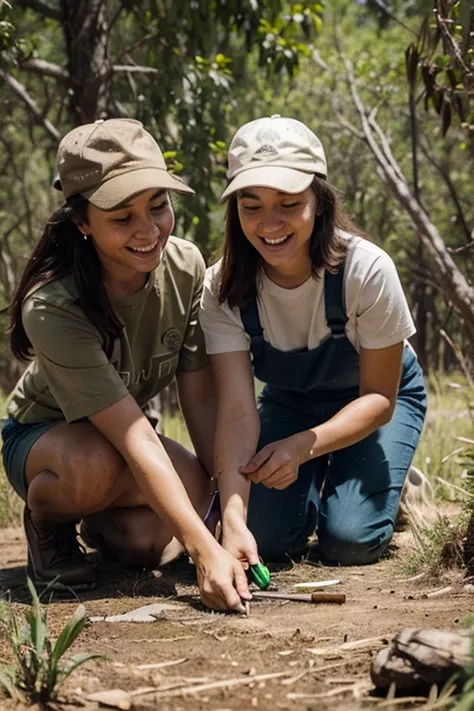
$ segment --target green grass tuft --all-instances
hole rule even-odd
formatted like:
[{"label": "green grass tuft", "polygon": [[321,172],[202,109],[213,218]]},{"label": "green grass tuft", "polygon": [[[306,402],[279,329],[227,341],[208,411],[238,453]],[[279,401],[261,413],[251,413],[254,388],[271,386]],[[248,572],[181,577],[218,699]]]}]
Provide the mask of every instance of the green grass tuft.
[{"label": "green grass tuft", "polygon": [[423,571],[432,582],[436,582],[442,578],[447,569],[463,568],[462,540],[463,536],[463,527],[453,522],[446,516],[440,516],[439,520],[431,527],[423,530],[419,533],[418,549],[414,552],[409,551],[400,557],[399,564],[400,572],[407,577],[413,576]]},{"label": "green grass tuft", "polygon": [[103,655],[84,653],[73,655],[65,662],[64,656],[83,630],[86,623],[86,613],[83,605],[79,605],[74,615],[66,624],[55,641],[49,640],[46,609],[42,605],[32,582],[28,577],[27,583],[33,601],[25,612],[23,625],[17,618],[9,601],[0,601],[0,626],[5,633],[15,659],[15,664],[0,664],[0,686],[6,695],[16,700],[43,703],[56,699],[61,686],[73,671],[86,662],[93,659],[104,659]]}]

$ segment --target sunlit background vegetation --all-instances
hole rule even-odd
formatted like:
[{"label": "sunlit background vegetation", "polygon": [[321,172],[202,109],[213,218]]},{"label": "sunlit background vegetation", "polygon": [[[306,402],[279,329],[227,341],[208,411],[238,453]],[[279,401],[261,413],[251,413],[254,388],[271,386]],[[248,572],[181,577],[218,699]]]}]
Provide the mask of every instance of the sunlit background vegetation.
[{"label": "sunlit background vegetation", "polygon": [[[172,0],[83,0],[20,0],[11,3],[0,0],[0,296],[0,307],[9,304],[25,261],[47,216],[61,201],[51,186],[58,138],[75,125],[102,117],[123,116],[141,119],[163,147],[169,165],[197,190],[196,198],[176,199],[177,233],[196,242],[210,262],[218,252],[223,232],[223,210],[218,199],[225,182],[225,150],[234,130],[245,121],[275,113],[302,119],[320,136],[328,154],[329,178],[337,186],[353,219],[374,241],[388,251],[396,262],[419,331],[412,341],[422,362],[430,392],[429,415],[414,464],[428,475],[439,499],[450,502],[464,499],[467,444],[456,437],[473,438],[472,356],[474,349],[473,224],[472,182],[474,151],[472,94],[473,78],[473,14],[472,2],[420,0],[334,0],[318,3],[277,0],[178,1]],[[0,388],[5,398],[22,370],[10,354],[7,336],[0,336]],[[190,444],[171,392],[166,398],[161,422],[167,435]],[[0,476],[0,526],[18,521],[19,503]],[[5,313],[0,319],[1,331],[8,325]]]}]

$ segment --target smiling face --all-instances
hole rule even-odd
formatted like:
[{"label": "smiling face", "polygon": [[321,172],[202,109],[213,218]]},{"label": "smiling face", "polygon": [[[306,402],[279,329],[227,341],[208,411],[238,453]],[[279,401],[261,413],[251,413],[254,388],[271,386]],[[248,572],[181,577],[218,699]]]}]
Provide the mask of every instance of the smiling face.
[{"label": "smiling face", "polygon": [[104,270],[104,280],[108,288],[119,293],[132,293],[142,288],[146,280],[146,275],[159,265],[167,241],[174,227],[174,215],[167,190],[150,189],[130,198],[127,202],[112,210],[103,210],[89,203],[87,217],[87,222],[78,225],[82,232],[91,238]]},{"label": "smiling face", "polygon": [[284,193],[271,188],[251,187],[239,191],[237,195],[238,213],[242,229],[246,237],[259,253],[265,262],[264,267],[267,274],[272,280],[284,286],[297,286],[308,278],[311,273],[311,265],[310,248],[316,213],[316,196],[311,187],[298,194]]}]

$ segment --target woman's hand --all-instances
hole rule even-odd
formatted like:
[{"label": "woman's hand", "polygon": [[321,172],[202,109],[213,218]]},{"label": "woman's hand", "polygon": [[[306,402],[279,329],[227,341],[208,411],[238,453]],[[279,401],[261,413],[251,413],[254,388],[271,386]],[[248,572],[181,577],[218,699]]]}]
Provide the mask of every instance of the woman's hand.
[{"label": "woman's hand", "polygon": [[244,519],[241,515],[231,512],[224,512],[222,523],[222,545],[224,549],[230,553],[241,562],[242,566],[246,569],[251,565],[257,565],[260,561],[256,542],[253,535],[248,528]]},{"label": "woman's hand", "polygon": [[246,575],[242,566],[235,556],[223,549],[217,542],[216,547],[204,554],[199,555],[195,560],[199,590],[202,602],[211,609],[222,611],[233,610],[243,613],[246,611],[242,601],[251,599],[252,595],[249,590]]},{"label": "woman's hand", "polygon": [[284,439],[270,443],[257,452],[247,464],[239,469],[240,473],[246,475],[254,483],[261,483],[270,488],[281,490],[286,488],[296,481],[300,465],[314,456],[313,449],[316,438],[314,432],[308,430]]}]

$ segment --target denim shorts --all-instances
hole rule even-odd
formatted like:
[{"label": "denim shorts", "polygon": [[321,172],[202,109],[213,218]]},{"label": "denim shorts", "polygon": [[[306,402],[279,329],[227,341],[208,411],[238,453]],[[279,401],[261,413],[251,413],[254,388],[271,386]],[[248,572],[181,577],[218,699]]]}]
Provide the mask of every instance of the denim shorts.
[{"label": "denim shorts", "polygon": [[2,451],[4,469],[9,482],[19,496],[26,502],[27,490],[25,476],[25,467],[27,458],[31,449],[38,439],[53,427],[64,420],[57,420],[36,423],[22,424],[10,417],[3,426],[2,431],[3,446]]},{"label": "denim shorts", "polygon": [[[41,436],[58,424],[67,423],[63,419],[23,424],[10,417],[4,424],[1,431],[3,442],[2,454],[4,470],[9,482],[19,496],[26,502],[27,490],[25,478],[25,471],[26,461],[32,447]],[[147,418],[154,429],[160,434],[158,417],[147,414]],[[73,422],[77,423],[90,422],[86,416]]]}]

